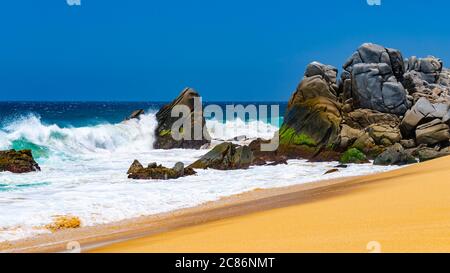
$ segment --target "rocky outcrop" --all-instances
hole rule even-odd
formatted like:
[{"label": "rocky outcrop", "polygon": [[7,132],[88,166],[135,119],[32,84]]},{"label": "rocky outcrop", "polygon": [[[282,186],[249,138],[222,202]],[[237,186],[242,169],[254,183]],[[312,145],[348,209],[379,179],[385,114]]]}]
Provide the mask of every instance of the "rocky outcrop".
[{"label": "rocky outcrop", "polygon": [[40,167],[33,158],[31,150],[23,150],[19,151],[11,150],[6,151],[0,151],[0,172],[7,171],[14,173],[24,173],[31,172],[40,171]]},{"label": "rocky outcrop", "polygon": [[280,142],[280,146],[279,150],[280,154],[290,157],[299,157],[312,159],[324,150],[332,150],[335,145],[339,143],[340,124],[342,120],[341,110],[340,112],[341,105],[337,100],[336,94],[337,90],[336,79],[337,69],[331,66],[325,65],[316,62],[309,65],[303,79],[289,101],[287,111],[285,115],[284,120],[279,132]]},{"label": "rocky outcrop", "polygon": [[412,71],[417,72],[418,77],[422,80],[430,84],[437,83],[443,68],[443,62],[439,59],[433,56],[431,56],[424,58],[418,58],[415,56],[405,60],[406,67],[406,71],[410,72]]},{"label": "rocky outcrop", "polygon": [[438,118],[428,123],[423,124],[417,127],[416,134],[416,140],[418,144],[423,144],[432,145],[437,144],[443,142],[448,142],[450,138],[449,126],[447,124],[443,124]]},{"label": "rocky outcrop", "polygon": [[[154,143],[154,148],[159,149],[186,148],[184,149],[198,149],[205,145],[210,143],[210,137],[206,128],[205,121],[198,93],[194,90],[186,87],[176,99],[169,104],[161,108],[156,115],[158,123],[155,133],[156,139]],[[181,116],[172,117],[172,110],[179,107],[176,106],[180,106],[189,111],[188,116],[184,116],[186,122],[190,125],[191,128],[186,130],[182,125],[178,128],[180,136],[179,141],[172,136],[172,128],[175,122],[180,120]],[[196,105],[195,101],[200,102]]]},{"label": "rocky outcrop", "polygon": [[416,103],[405,115],[400,125],[400,128],[404,137],[409,137],[414,136],[415,130],[418,125],[428,122],[432,120],[439,119],[444,123],[448,122],[450,118],[449,107],[448,103],[431,103],[428,99],[424,98],[420,98]]},{"label": "rocky outcrop", "polygon": [[253,154],[251,150],[248,146],[240,146],[229,142],[225,142],[216,146],[210,151],[199,159],[190,165],[189,164],[189,168],[198,169],[205,169],[209,168],[221,170],[246,169],[249,168],[253,161]]},{"label": "rocky outcrop", "polygon": [[193,169],[189,167],[185,168],[182,162],[177,162],[173,168],[167,168],[162,166],[155,163],[150,163],[145,169],[139,161],[135,160],[130,167],[127,173],[129,178],[134,179],[148,180],[153,179],[165,180],[172,179],[176,179],[180,177],[197,174]]},{"label": "rocky outcrop", "polygon": [[440,150],[435,148],[423,147],[416,149],[413,152],[414,155],[418,157],[419,161],[422,162],[431,160],[445,156],[450,156],[450,150],[449,148],[445,148]]},{"label": "rocky outcrop", "polygon": [[409,109],[409,103],[406,96],[406,91],[402,85],[393,74],[392,69],[390,66],[384,63],[378,63],[376,64],[355,64],[352,70],[352,95],[354,107],[371,109],[386,113],[390,113],[398,115],[402,115]]},{"label": "rocky outcrop", "polygon": [[377,165],[403,165],[415,163],[417,162],[415,158],[409,153],[398,143],[397,143],[388,148],[375,159],[374,164]]},{"label": "rocky outcrop", "polygon": [[344,117],[345,123],[349,125],[350,127],[360,129],[364,129],[374,124],[383,124],[388,125],[392,127],[397,127],[400,123],[400,118],[393,114],[384,113],[377,111],[369,109],[357,109],[353,111],[345,114]]},{"label": "rocky outcrop", "polygon": [[386,113],[390,113],[400,115],[404,114],[409,107],[409,103],[406,96],[406,92],[401,83],[405,69],[402,54],[398,50],[386,48],[374,44],[366,43],[361,46],[348,60],[343,66],[344,70],[341,77],[341,89],[343,93],[343,100],[352,98],[354,109],[359,108],[365,108],[375,110]]},{"label": "rocky outcrop", "polygon": [[391,146],[392,144],[400,142],[401,138],[402,138],[398,127],[391,127],[390,125],[386,124],[374,124],[369,126],[367,130],[368,130],[369,136],[374,140],[377,145],[387,146]]},{"label": "rocky outcrop", "polygon": [[131,115],[127,117],[126,120],[137,119],[142,115],[146,114],[144,113],[146,112],[142,109],[139,109],[134,111],[130,114]]}]

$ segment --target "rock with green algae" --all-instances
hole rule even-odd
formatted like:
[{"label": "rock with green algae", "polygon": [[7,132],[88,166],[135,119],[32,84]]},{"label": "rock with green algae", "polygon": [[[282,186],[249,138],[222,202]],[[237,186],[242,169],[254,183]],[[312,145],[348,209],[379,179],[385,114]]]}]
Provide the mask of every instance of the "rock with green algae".
[{"label": "rock with green algae", "polygon": [[31,150],[22,150],[18,151],[14,150],[10,150],[6,151],[0,151],[0,172],[7,171],[14,173],[24,173],[31,172],[40,171],[40,167],[33,158]]},{"label": "rock with green algae", "polygon": [[340,163],[345,164],[353,163],[360,164],[365,163],[369,163],[369,162],[365,154],[359,150],[355,148],[351,148],[342,154],[342,155],[340,159]]},{"label": "rock with green algae", "polygon": [[295,91],[290,98],[284,120],[279,132],[279,139],[280,146],[278,150],[278,155],[285,155],[291,158],[301,158],[325,160],[331,160],[335,157],[334,152],[339,142],[340,125],[342,121],[341,106],[336,97],[336,79],[337,69],[316,62],[309,65],[302,80]]},{"label": "rock with green algae", "polygon": [[149,180],[150,179],[158,179],[162,180],[175,179],[180,177],[192,175],[197,174],[193,169],[188,167],[184,169],[184,164],[181,162],[176,163],[173,168],[167,168],[162,166],[155,163],[150,163],[147,168],[144,168],[141,163],[137,160],[135,160],[130,167],[127,173],[129,175],[128,178],[135,179]]},{"label": "rock with green algae", "polygon": [[234,144],[230,142],[224,142],[214,147],[213,149],[196,161],[189,166],[190,168],[199,169],[205,169],[209,168],[223,170],[241,169],[245,169],[249,168],[253,161],[253,154],[249,146],[241,146]]}]

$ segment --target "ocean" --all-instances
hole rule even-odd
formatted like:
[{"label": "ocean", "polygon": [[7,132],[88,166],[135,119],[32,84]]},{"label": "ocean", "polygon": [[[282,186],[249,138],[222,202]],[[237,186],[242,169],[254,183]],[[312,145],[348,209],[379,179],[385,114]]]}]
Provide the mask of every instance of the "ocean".
[{"label": "ocean", "polygon": [[[248,170],[221,171],[217,170],[199,170],[197,175],[166,181],[129,180],[126,173],[133,160],[137,159],[145,165],[153,161],[171,168],[178,160],[188,165],[205,154],[208,150],[156,150],[152,148],[154,130],[157,124],[155,114],[165,103],[161,102],[0,102],[0,150],[13,149],[31,149],[42,171],[24,174],[0,173],[0,241],[14,240],[49,232],[44,226],[52,222],[54,215],[72,215],[81,218],[83,226],[101,224],[189,207],[258,188],[274,188],[346,176],[359,175],[389,170],[396,167],[382,167],[369,164],[355,165],[324,177],[324,173],[335,166],[338,162],[311,163],[304,160],[290,160],[288,165],[252,167]],[[238,136],[271,138],[280,126],[260,120],[232,118],[218,120],[213,118],[207,120],[207,126],[214,144]],[[280,115],[271,118],[280,124],[287,104],[278,102],[260,103],[253,104],[279,105]],[[135,109],[144,109],[147,113],[138,119],[123,121]],[[240,103],[221,102],[217,104],[223,108],[227,105]],[[246,101],[244,105],[252,104]]]}]

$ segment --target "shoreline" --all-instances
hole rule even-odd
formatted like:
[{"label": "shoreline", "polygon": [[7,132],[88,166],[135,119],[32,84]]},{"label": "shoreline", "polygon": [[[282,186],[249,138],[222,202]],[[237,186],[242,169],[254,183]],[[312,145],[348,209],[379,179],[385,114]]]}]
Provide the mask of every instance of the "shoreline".
[{"label": "shoreline", "polygon": [[58,231],[54,233],[39,234],[31,237],[7,242],[0,242],[0,252],[65,252],[67,244],[71,242],[78,242],[84,252],[115,243],[157,234],[181,228],[217,220],[290,205],[310,199],[312,195],[332,190],[333,186],[343,186],[356,178],[365,176],[352,176],[318,181],[283,187],[264,189],[258,189],[222,198],[218,200],[208,202],[195,206],[157,214],[127,219],[110,223]]},{"label": "shoreline", "polygon": [[407,166],[403,168],[375,174],[326,180],[279,188],[259,189],[224,198],[193,207],[155,215],[142,217],[106,224],[40,235],[32,238],[12,242],[8,245],[0,244],[0,252],[64,252],[68,242],[76,241],[80,243],[82,252],[350,252],[367,252],[366,243],[381,240],[385,252],[396,252],[433,251],[445,252],[450,251],[450,245],[446,239],[450,237],[450,219],[444,216],[450,215],[450,201],[447,197],[450,192],[450,184],[446,183],[450,178],[450,156],[439,159]]}]

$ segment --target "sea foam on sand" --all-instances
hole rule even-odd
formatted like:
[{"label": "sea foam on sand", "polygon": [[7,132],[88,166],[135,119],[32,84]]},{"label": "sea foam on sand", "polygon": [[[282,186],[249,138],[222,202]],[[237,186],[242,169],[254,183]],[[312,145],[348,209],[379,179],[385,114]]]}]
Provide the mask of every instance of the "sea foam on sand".
[{"label": "sea foam on sand", "polygon": [[[42,172],[22,174],[0,173],[0,241],[19,239],[50,231],[42,227],[52,222],[54,215],[72,215],[80,218],[83,226],[88,226],[159,213],[197,205],[254,189],[279,187],[341,177],[367,174],[389,170],[396,167],[381,167],[370,164],[352,165],[335,173],[324,175],[326,171],[338,164],[337,162],[311,163],[301,160],[290,160],[287,165],[251,167],[247,170],[222,171],[216,170],[199,170],[197,175],[166,181],[153,181],[131,180],[127,178],[127,170],[133,160],[137,159],[144,164],[155,162],[171,167],[179,161],[189,164],[205,154],[207,150],[151,150],[156,119],[153,114],[146,114],[139,120],[132,120],[117,124],[106,124],[89,127],[73,128],[61,128],[56,125],[44,125],[37,117],[29,116],[8,125],[0,135],[0,149],[8,149],[20,142],[36,145],[42,153],[38,159]],[[224,126],[226,135],[211,134],[214,138],[227,139],[239,135],[268,138],[278,129],[270,125],[258,124],[247,126],[241,120],[224,123],[208,121],[210,127]]]}]

